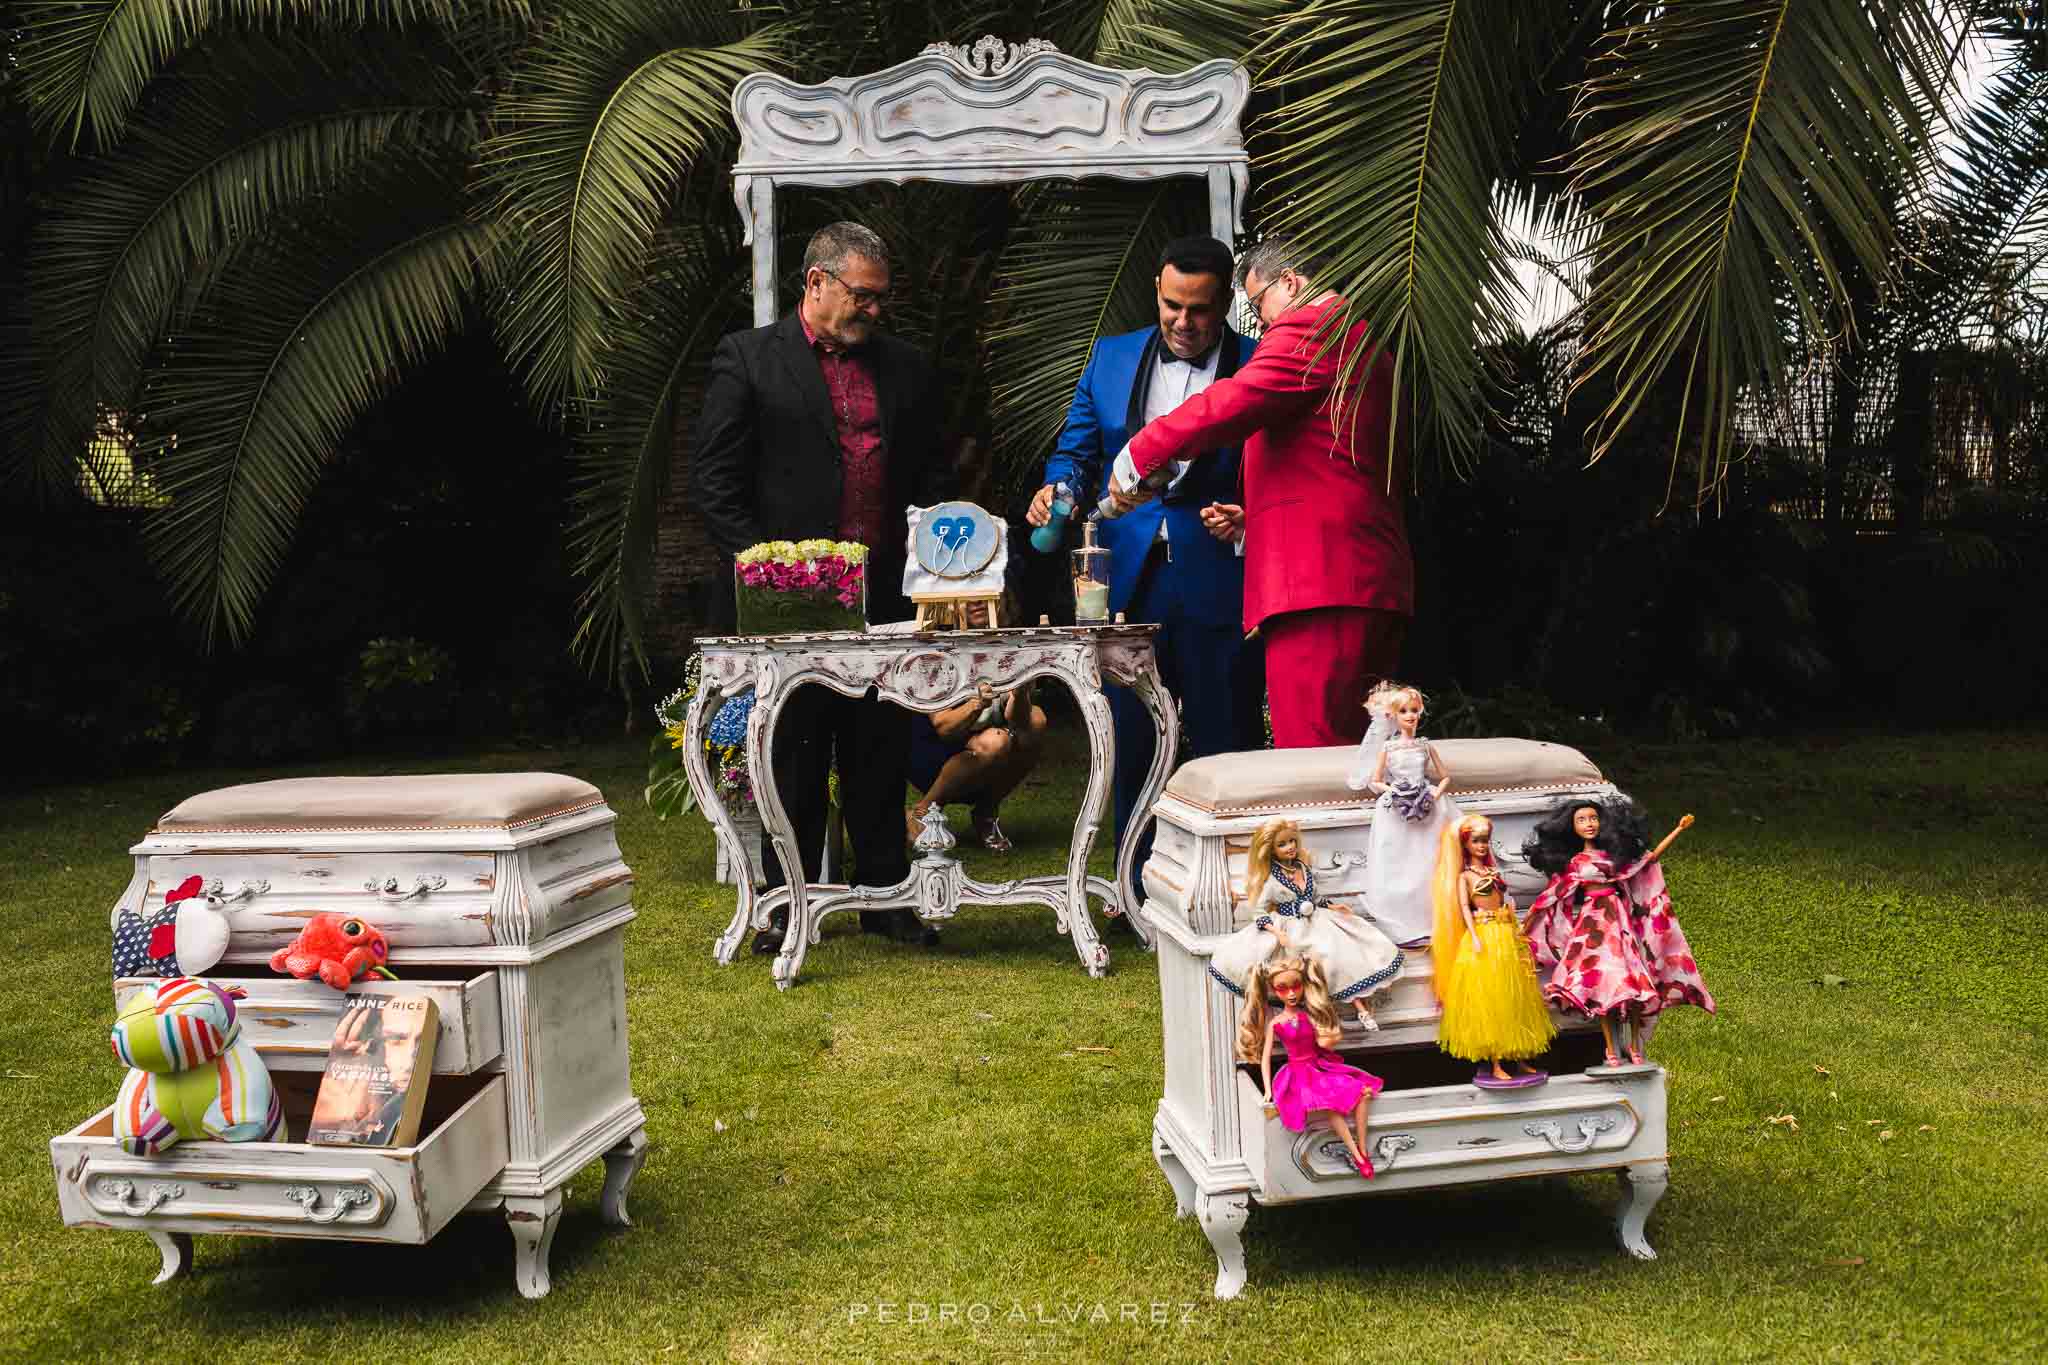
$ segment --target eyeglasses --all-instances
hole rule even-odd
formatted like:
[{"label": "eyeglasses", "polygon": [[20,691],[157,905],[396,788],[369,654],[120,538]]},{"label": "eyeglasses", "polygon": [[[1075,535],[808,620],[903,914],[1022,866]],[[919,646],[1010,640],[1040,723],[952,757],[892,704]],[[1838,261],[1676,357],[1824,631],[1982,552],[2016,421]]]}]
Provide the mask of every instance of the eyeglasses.
[{"label": "eyeglasses", "polygon": [[1246,303],[1247,308],[1256,315],[1263,295],[1280,282],[1289,272],[1283,270],[1272,278],[1255,293],[1248,297]]},{"label": "eyeglasses", "polygon": [[886,305],[891,299],[891,291],[887,289],[878,291],[852,286],[836,272],[820,265],[820,270],[838,283],[849,295],[856,307],[861,308]]}]

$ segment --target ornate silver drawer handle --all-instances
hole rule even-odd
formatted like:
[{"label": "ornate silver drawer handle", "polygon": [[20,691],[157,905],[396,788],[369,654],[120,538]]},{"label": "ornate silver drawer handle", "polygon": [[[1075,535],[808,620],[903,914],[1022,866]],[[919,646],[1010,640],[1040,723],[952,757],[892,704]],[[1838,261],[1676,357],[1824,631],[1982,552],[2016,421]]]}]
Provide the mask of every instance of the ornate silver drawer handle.
[{"label": "ornate silver drawer handle", "polygon": [[1345,867],[1362,867],[1366,865],[1367,855],[1363,851],[1351,850],[1337,850],[1328,854],[1325,862],[1313,863],[1314,871],[1335,873]]},{"label": "ornate silver drawer handle", "polygon": [[342,1187],[334,1193],[332,1205],[325,1213],[316,1211],[322,1197],[318,1189],[310,1186],[298,1185],[287,1188],[284,1192],[284,1198],[303,1207],[309,1221],[322,1224],[334,1222],[343,1216],[349,1208],[369,1204],[371,1200],[370,1191],[359,1187]]},{"label": "ornate silver drawer handle", "polygon": [[1375,1169],[1390,1168],[1400,1154],[1416,1147],[1418,1141],[1410,1134],[1388,1134],[1378,1138],[1373,1147]]},{"label": "ornate silver drawer handle", "polygon": [[1565,1140],[1562,1135],[1562,1127],[1555,1121],[1546,1121],[1524,1125],[1524,1132],[1529,1136],[1543,1138],[1552,1149],[1565,1154],[1574,1154],[1586,1151],[1598,1135],[1611,1131],[1616,1127],[1616,1119],[1607,1115],[1581,1116],[1577,1122],[1579,1137],[1575,1140]]},{"label": "ornate silver drawer handle", "polygon": [[386,878],[380,882],[374,879],[364,882],[364,889],[388,899],[398,902],[424,896],[431,892],[442,890],[447,885],[445,876],[434,874],[417,877],[411,890],[400,893],[399,880],[396,876]]},{"label": "ornate silver drawer handle", "polygon": [[208,897],[225,903],[250,898],[270,891],[270,882],[266,879],[257,879],[241,882],[234,892],[224,894],[224,884],[221,878],[214,878],[204,886],[204,894]]},{"label": "ornate silver drawer handle", "polygon": [[153,1183],[148,1199],[138,1199],[135,1184],[127,1179],[109,1179],[102,1182],[100,1187],[104,1193],[118,1201],[122,1212],[134,1217],[143,1217],[152,1213],[168,1201],[182,1197],[185,1192],[183,1185],[161,1182]]}]

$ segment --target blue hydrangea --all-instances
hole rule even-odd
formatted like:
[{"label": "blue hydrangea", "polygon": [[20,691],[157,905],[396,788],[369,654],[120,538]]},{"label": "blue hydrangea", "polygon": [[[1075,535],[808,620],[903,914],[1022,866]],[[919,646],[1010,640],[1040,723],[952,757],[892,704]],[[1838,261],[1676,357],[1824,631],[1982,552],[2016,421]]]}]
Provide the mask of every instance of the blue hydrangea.
[{"label": "blue hydrangea", "polygon": [[725,701],[711,722],[708,733],[708,741],[712,746],[721,748],[745,743],[749,718],[755,704],[755,693],[748,691]]}]

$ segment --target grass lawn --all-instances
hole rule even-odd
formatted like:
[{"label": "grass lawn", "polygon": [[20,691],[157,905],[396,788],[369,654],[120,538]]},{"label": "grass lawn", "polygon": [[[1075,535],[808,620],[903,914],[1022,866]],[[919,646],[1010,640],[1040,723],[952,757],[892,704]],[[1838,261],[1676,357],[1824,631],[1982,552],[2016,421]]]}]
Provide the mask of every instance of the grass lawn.
[{"label": "grass lawn", "polygon": [[[1668,857],[1673,894],[1721,1013],[1675,1012],[1652,1047],[1671,1074],[1672,1186],[1648,1228],[1661,1260],[1636,1264],[1612,1243],[1612,1176],[1254,1212],[1245,1234],[1251,1282],[1237,1302],[1212,1302],[1213,1254],[1193,1220],[1178,1221],[1148,1145],[1161,1074],[1156,971],[1145,952],[1116,937],[1111,976],[1090,981],[1044,910],[968,909],[936,953],[863,938],[836,915],[795,990],[778,995],[760,957],[717,968],[708,948],[731,914],[702,821],[655,822],[641,806],[638,746],[421,762],[413,770],[555,768],[598,782],[616,806],[640,916],[626,937],[633,1073],[654,1146],[631,1197],[632,1230],[600,1226],[597,1165],[575,1180],[553,1249],[554,1293],[530,1304],[513,1289],[511,1240],[500,1217],[460,1218],[427,1248],[201,1237],[194,1276],[152,1290],[158,1256],[146,1238],[59,1225],[47,1140],[111,1101],[121,1077],[108,1049],[108,912],[130,873],[126,851],[159,812],[195,790],[278,774],[206,770],[0,798],[0,899],[15,1003],[0,1032],[0,1358],[968,1358],[1033,1354],[1310,1359],[1374,1353],[1398,1360],[2039,1359],[2048,1354],[2047,856],[2034,828],[2048,799],[2048,742],[2005,735],[1827,739],[1596,754],[1663,827],[1688,808],[1701,818]],[[969,856],[982,877],[1052,870],[1064,855],[1082,752],[1069,734],[1005,816],[1017,853]]]}]

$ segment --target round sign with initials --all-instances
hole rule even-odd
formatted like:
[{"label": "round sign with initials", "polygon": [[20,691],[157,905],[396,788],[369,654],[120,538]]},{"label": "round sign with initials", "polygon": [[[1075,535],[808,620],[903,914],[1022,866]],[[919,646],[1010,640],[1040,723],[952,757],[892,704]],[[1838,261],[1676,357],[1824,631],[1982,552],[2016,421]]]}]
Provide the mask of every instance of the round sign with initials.
[{"label": "round sign with initials", "polygon": [[971,502],[949,501],[926,509],[913,542],[917,565],[932,575],[947,579],[968,578],[982,571],[992,561],[1000,544],[999,524],[991,514]]}]

